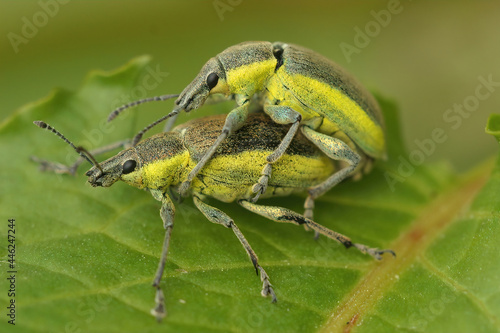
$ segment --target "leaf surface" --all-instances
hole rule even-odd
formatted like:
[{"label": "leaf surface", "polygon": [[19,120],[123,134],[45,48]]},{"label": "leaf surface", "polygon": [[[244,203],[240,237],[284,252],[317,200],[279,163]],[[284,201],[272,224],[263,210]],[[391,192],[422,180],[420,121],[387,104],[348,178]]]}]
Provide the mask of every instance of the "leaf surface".
[{"label": "leaf surface", "polygon": [[[76,144],[91,148],[129,137],[146,124],[136,121],[141,110],[128,110],[108,125],[105,120],[110,111],[130,96],[130,91],[138,87],[148,65],[148,57],[140,57],[112,73],[92,72],[78,91],[56,90],[44,100],[26,105],[0,126],[1,168],[4,174],[0,203],[5,222],[0,229],[2,239],[7,239],[7,218],[16,218],[17,317],[16,326],[24,332],[166,332],[459,332],[495,332],[500,330],[500,253],[497,248],[500,243],[500,164],[487,161],[465,175],[458,175],[445,162],[415,166],[401,141],[396,107],[389,101],[380,99],[386,120],[390,160],[377,163],[375,169],[359,182],[344,182],[316,201],[315,221],[348,236],[356,242],[397,251],[397,258],[385,256],[381,263],[323,237],[314,242],[312,235],[297,227],[270,222],[233,204],[213,203],[233,217],[259,256],[261,265],[267,270],[279,299],[276,305],[260,296],[260,283],[245,252],[231,231],[207,221],[189,199],[179,205],[164,280],[168,317],[159,325],[149,313],[153,305],[154,291],[151,284],[160,254],[163,232],[158,203],[147,193],[121,183],[109,188],[91,188],[83,175],[86,167],[80,167],[76,177],[40,172],[29,159],[31,155],[68,164],[78,156],[54,136],[35,127],[32,120],[43,120],[56,127]],[[302,213],[304,197],[266,199],[269,204],[288,207]],[[492,115],[487,131],[498,138],[500,118]],[[0,324],[0,331],[13,330],[4,319]],[[5,255],[0,264],[2,272],[9,269]],[[7,292],[1,292],[1,304],[8,304]],[[152,120],[161,115],[152,113],[145,118]],[[200,109],[194,116],[205,115]],[[166,113],[172,105],[165,104]]]}]

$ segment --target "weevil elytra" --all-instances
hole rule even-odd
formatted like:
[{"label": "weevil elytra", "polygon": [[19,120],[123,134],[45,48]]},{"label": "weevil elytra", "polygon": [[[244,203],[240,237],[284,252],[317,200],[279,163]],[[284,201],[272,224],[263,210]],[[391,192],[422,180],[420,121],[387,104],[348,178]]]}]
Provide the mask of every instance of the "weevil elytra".
[{"label": "weevil elytra", "polygon": [[[154,124],[171,117],[167,129],[171,126],[176,116],[183,110],[187,112],[200,107],[210,98],[216,94],[222,94],[235,99],[237,106],[227,116],[219,136],[192,170],[180,188],[181,194],[185,195],[191,182],[213,155],[225,137],[229,136],[244,124],[248,116],[250,103],[256,98],[261,108],[278,124],[293,124],[283,137],[279,146],[265,158],[267,162],[261,172],[261,176],[253,188],[255,202],[266,189],[275,162],[281,158],[300,127],[307,128],[305,134],[310,141],[328,153],[331,158],[345,161],[343,167],[330,177],[329,181],[309,189],[305,216],[312,219],[312,209],[315,199],[349,176],[360,173],[363,168],[368,169],[374,159],[385,158],[386,149],[383,120],[378,104],[368,91],[352,76],[337,64],[309,49],[296,45],[279,42],[259,42],[245,42],[228,48],[207,62],[196,77],[177,98],[173,111]],[[178,95],[167,95],[131,103],[113,111],[108,119],[111,120],[128,107],[152,100],[164,100]],[[322,133],[332,137],[327,144]],[[344,149],[345,143],[350,149],[339,151],[339,147]]]},{"label": "weevil elytra", "polygon": [[[265,157],[279,146],[282,138],[289,130],[289,126],[278,125],[263,113],[256,113],[251,115],[241,128],[219,145],[211,159],[193,180],[190,190],[195,205],[209,221],[230,228],[244,247],[262,281],[262,296],[271,296],[273,303],[276,297],[267,273],[259,264],[257,256],[233,219],[222,211],[207,204],[206,199],[211,197],[224,202],[236,202],[246,209],[274,221],[306,226],[315,231],[339,242],[347,248],[353,247],[378,259],[385,253],[394,253],[390,250],[381,250],[353,242],[347,237],[325,227],[304,216],[282,207],[258,205],[252,202],[252,186],[260,176],[260,171],[266,162]],[[155,199],[161,202],[160,214],[165,230],[165,237],[160,261],[153,283],[156,290],[156,306],[152,311],[159,321],[165,315],[164,296],[160,284],[165,264],[174,221],[175,207],[168,193],[172,189],[176,191],[198,162],[217,139],[225,121],[223,114],[194,120],[176,127],[173,131],[160,133],[142,141],[136,146],[127,148],[116,155],[99,164],[95,160],[88,152],[76,147],[60,133],[45,123],[39,121],[34,124],[53,132],[75,148],[78,152],[94,166],[86,173],[89,183],[95,187],[109,187],[119,180],[140,189],[148,189]],[[274,165],[274,171],[269,180],[267,188],[262,197],[282,196],[307,190],[327,180],[338,169],[338,162],[332,160],[308,140],[303,133],[299,131],[283,155]],[[335,143],[335,138],[324,135],[324,143]],[[50,169],[52,164],[44,161],[44,169]],[[60,172],[61,166],[57,164],[55,170]]]}]

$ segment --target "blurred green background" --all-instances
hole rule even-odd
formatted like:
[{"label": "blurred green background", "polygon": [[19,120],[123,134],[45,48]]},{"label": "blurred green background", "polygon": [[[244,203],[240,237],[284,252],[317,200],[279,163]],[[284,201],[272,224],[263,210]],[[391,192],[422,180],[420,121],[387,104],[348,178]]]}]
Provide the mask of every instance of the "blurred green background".
[{"label": "blurred green background", "polygon": [[[500,83],[500,67],[498,63],[500,52],[500,1],[306,1],[256,1],[252,0],[178,1],[65,1],[44,0],[40,1],[0,1],[0,8],[0,73],[0,122],[24,104],[44,97],[55,87],[77,89],[90,69],[113,69],[142,54],[149,54],[153,57],[152,66],[170,74],[149,95],[180,92],[194,77],[205,61],[228,46],[247,40],[286,41],[306,46],[334,60],[346,68],[370,89],[397,101],[402,109],[402,128],[408,147],[415,148],[414,141],[431,137],[432,130],[439,127],[445,130],[448,139],[439,145],[427,160],[448,159],[459,170],[463,170],[494,153],[497,147],[493,139],[484,133],[487,115],[498,111],[500,92],[498,88],[472,112],[466,114],[456,130],[443,120],[446,110],[474,95],[479,75]],[[383,27],[375,21],[374,14],[388,9],[397,8]],[[363,45],[356,39],[357,29],[364,31],[367,27],[374,29]],[[357,52],[346,58],[340,44],[358,46]],[[172,103],[144,107],[167,112]],[[35,23],[34,31],[26,26]]]}]

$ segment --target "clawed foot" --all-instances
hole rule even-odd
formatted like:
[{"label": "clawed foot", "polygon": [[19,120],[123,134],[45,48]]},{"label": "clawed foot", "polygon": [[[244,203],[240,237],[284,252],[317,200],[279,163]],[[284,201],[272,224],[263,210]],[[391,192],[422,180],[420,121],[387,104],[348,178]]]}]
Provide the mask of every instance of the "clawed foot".
[{"label": "clawed foot", "polygon": [[258,183],[254,184],[252,188],[252,192],[256,194],[251,200],[251,202],[255,203],[261,195],[265,193],[267,189],[269,178],[272,172],[272,164],[268,163],[264,168],[262,171],[262,176],[259,178]]},{"label": "clawed foot", "polygon": [[358,244],[354,243],[353,245],[363,253],[369,254],[370,255],[374,258],[378,260],[381,260],[384,253],[389,253],[396,257],[396,255],[394,251],[389,249],[385,249],[381,250],[377,248],[370,248],[365,245],[361,244]]},{"label": "clawed foot", "polygon": [[160,323],[165,316],[166,316],[166,312],[164,295],[160,287],[158,285],[156,288],[155,302],[156,304],[155,308],[151,309],[151,314],[156,317],[156,320]]},{"label": "clawed foot", "polygon": [[255,195],[250,201],[254,203],[259,199],[260,195],[264,193],[266,191],[267,187],[267,176],[265,179],[265,184],[264,182],[262,183],[260,182],[262,179],[263,178],[262,176],[260,180],[259,178],[259,182],[259,183],[254,184],[252,188],[252,192],[256,194]]},{"label": "clawed foot", "polygon": [[269,281],[269,277],[263,268],[259,266],[258,268],[260,272],[260,278],[263,283],[261,294],[264,297],[271,295],[272,299],[272,303],[276,303],[277,302],[277,298],[272,286]]}]

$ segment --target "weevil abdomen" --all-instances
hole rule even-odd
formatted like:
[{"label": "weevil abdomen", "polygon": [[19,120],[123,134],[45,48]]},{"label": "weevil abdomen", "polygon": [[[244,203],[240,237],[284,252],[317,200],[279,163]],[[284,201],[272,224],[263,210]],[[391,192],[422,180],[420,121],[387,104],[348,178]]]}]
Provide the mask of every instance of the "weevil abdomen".
[{"label": "weevil abdomen", "polygon": [[289,106],[301,113],[305,124],[316,116],[325,117],[321,125],[325,128],[314,128],[321,132],[327,132],[332,128],[337,127],[343,132],[364,152],[371,157],[380,158],[385,155],[385,144],[383,122],[381,113],[375,99],[357,81],[342,68],[330,60],[308,49],[293,44],[273,43],[274,49],[282,49],[281,59],[282,64],[277,70],[268,85],[268,95],[271,103],[276,102]]},{"label": "weevil abdomen", "polygon": [[[237,156],[219,156],[212,159],[193,181],[192,186],[193,191],[212,197],[224,202],[230,202],[241,199],[249,199],[253,196],[252,187],[265,164],[255,162],[264,159],[269,153],[269,151],[255,151],[242,153]],[[333,164],[326,156],[308,157],[297,155],[284,155],[273,169],[273,176],[269,183],[266,191],[261,197],[285,196],[295,192],[303,192],[305,188],[319,184],[326,179],[334,169]]]},{"label": "weevil abdomen", "polygon": [[[224,141],[219,147],[211,159],[193,181],[192,186],[193,192],[204,194],[225,202],[229,202],[239,199],[249,199],[252,194],[251,187],[259,177],[267,156],[278,146],[282,138],[288,130],[289,126],[279,125],[273,122],[264,114],[256,114],[251,116],[242,128]],[[335,162],[327,157],[299,132],[285,154],[274,166],[273,175],[269,182],[268,188],[264,195],[266,197],[287,195],[291,193],[300,191],[320,183],[335,171]],[[224,123],[223,116],[197,119],[175,128],[182,133],[183,141],[190,154],[191,163],[193,167],[216,139]]]}]

